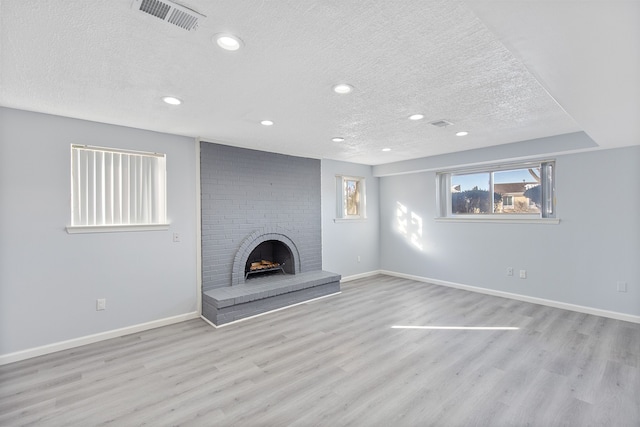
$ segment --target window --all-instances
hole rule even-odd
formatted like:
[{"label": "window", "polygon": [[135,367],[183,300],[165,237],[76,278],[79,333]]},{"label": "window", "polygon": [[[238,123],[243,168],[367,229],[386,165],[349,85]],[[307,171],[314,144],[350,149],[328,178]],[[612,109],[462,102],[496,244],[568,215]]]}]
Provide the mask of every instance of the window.
[{"label": "window", "polygon": [[336,176],[337,192],[337,219],[362,219],[366,218],[365,205],[365,179],[360,177]]},{"label": "window", "polygon": [[526,219],[555,218],[555,186],[554,180],[555,164],[552,160],[543,162],[527,163],[443,172],[437,173],[438,187],[438,209],[440,218],[469,218],[494,220],[499,219]]},{"label": "window", "polygon": [[69,232],[86,231],[114,231],[115,228],[154,229],[158,226],[166,227],[166,158],[164,154],[140,152],[88,146],[71,145],[71,226],[66,228]]}]

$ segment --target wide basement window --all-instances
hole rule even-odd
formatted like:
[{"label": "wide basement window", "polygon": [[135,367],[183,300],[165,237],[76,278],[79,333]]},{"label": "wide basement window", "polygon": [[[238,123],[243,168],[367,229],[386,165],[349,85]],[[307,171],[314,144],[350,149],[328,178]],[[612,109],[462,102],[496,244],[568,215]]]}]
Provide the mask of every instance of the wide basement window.
[{"label": "wide basement window", "polygon": [[366,218],[365,205],[365,179],[361,177],[336,176],[337,192],[336,190],[337,198],[337,219],[362,219]]},{"label": "wide basement window", "polygon": [[166,228],[166,158],[165,154],[132,151],[89,146],[71,145],[71,226],[66,228],[69,232],[88,231],[114,231],[114,229],[149,229]]},{"label": "wide basement window", "polygon": [[477,219],[528,219],[555,218],[555,185],[554,181],[555,163],[551,161],[525,163],[476,169],[469,169],[437,173],[438,187],[438,209],[440,218]]}]

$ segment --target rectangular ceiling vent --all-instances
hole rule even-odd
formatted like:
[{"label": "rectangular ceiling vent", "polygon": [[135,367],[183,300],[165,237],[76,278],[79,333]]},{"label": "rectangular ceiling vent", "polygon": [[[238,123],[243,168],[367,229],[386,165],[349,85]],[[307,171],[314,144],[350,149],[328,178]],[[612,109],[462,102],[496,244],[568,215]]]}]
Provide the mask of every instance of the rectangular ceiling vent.
[{"label": "rectangular ceiling vent", "polygon": [[436,120],[438,121],[430,122],[431,125],[438,127],[446,127],[454,124],[446,120]]},{"label": "rectangular ceiling vent", "polygon": [[186,30],[190,31],[196,29],[200,20],[205,16],[193,10],[167,0],[133,0],[132,8],[136,9],[156,17]]}]

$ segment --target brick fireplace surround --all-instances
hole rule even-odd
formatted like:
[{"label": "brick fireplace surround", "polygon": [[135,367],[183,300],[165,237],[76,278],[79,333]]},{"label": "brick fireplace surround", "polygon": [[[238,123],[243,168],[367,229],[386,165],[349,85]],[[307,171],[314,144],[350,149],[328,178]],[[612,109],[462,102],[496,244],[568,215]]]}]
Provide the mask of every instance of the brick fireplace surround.
[{"label": "brick fireplace surround", "polygon": [[[320,160],[302,158],[201,142],[201,188],[203,315],[216,326],[340,291],[340,275],[322,270]],[[251,251],[261,243],[268,240],[276,240],[286,245],[291,250],[293,267],[287,265],[288,274],[252,275],[245,280],[244,266]]]}]

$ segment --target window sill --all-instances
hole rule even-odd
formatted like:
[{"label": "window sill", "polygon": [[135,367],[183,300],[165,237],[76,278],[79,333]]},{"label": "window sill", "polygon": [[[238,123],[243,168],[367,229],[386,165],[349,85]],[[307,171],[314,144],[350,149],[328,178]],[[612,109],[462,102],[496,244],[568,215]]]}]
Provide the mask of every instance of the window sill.
[{"label": "window sill", "polygon": [[125,232],[154,231],[165,231],[169,229],[169,224],[138,224],[134,225],[112,225],[90,226],[67,226],[66,230],[68,234],[102,233]]},{"label": "window sill", "polygon": [[435,218],[435,222],[458,222],[481,223],[493,223],[526,224],[541,224],[554,225],[560,223],[560,218],[520,218],[512,217],[506,218],[485,216],[483,217],[463,217],[458,216],[454,217],[441,217]]},{"label": "window sill", "polygon": [[358,222],[366,222],[366,218],[334,218],[334,223],[339,223]]}]

